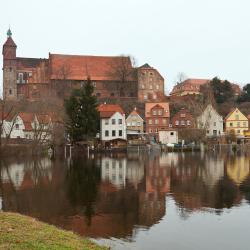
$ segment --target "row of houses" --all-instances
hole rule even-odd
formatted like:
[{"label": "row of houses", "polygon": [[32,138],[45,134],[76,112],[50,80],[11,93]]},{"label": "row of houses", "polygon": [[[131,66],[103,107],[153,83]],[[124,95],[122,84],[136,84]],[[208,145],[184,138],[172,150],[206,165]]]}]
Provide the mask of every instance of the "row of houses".
[{"label": "row of houses", "polygon": [[110,141],[116,139],[121,139],[125,140],[134,135],[147,135],[152,137],[156,142],[169,143],[178,143],[178,131],[189,129],[200,129],[205,131],[207,137],[220,137],[224,135],[232,133],[238,138],[244,138],[250,136],[249,127],[249,122],[250,116],[245,116],[237,107],[233,110],[224,118],[218,113],[214,107],[210,104],[203,110],[199,116],[195,117],[191,112],[184,108],[171,117],[168,103],[161,102],[159,103],[145,103],[145,114],[140,114],[136,108],[125,118],[125,113],[119,105],[107,104],[101,104],[99,108],[101,123],[100,137],[101,141]]}]

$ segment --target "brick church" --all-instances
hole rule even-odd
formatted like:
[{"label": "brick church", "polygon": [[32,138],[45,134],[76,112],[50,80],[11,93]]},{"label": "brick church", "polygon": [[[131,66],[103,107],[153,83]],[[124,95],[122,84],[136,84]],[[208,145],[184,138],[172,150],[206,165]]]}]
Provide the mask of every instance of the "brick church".
[{"label": "brick church", "polygon": [[3,57],[3,93],[5,100],[19,100],[24,99],[32,101],[48,97],[55,97],[64,98],[70,94],[72,89],[82,87],[89,76],[94,86],[94,94],[100,99],[115,99],[119,98],[135,100],[140,102],[155,101],[160,101],[164,96],[164,79],[158,71],[147,64],[140,67],[134,67],[131,61],[130,57],[120,56],[96,56],[74,55],[53,54],[49,53],[49,57],[45,59],[18,57],[16,55],[17,46],[12,38],[11,30],[9,29],[7,33],[7,41],[4,43],[2,51]]}]

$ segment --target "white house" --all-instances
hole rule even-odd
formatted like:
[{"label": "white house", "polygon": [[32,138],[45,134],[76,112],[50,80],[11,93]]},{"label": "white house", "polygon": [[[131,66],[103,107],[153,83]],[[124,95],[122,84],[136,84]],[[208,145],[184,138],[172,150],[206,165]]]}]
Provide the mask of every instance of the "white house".
[{"label": "white house", "polygon": [[209,104],[202,113],[197,119],[197,127],[200,129],[205,129],[206,131],[206,136],[219,136],[223,135],[223,117],[220,115],[218,113],[213,107],[211,104]]},{"label": "white house", "polygon": [[51,118],[47,115],[36,115],[32,113],[30,113],[20,112],[19,114],[10,118],[4,120],[3,123],[2,133],[1,137],[4,138],[17,139],[17,138],[30,140],[34,140],[34,139],[42,141],[43,140],[49,140],[51,137],[51,133],[52,125]]},{"label": "white house", "polygon": [[121,107],[118,105],[105,104],[101,104],[98,108],[98,109],[100,113],[100,139],[103,141],[108,141],[116,139],[121,139],[126,140],[127,138],[126,131],[126,127],[125,114]]},{"label": "white house", "polygon": [[159,133],[159,142],[163,144],[174,144],[178,143],[178,131],[174,129],[169,129],[167,130],[160,130]]}]

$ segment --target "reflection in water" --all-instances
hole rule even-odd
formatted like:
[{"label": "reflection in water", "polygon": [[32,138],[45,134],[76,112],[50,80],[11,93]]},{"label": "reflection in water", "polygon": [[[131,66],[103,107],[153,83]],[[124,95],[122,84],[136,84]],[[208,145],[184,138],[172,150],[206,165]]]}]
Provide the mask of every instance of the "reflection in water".
[{"label": "reflection in water", "polygon": [[166,201],[170,198],[174,200],[181,219],[187,219],[197,211],[209,211],[220,215],[225,208],[230,208],[241,205],[243,198],[250,203],[250,190],[249,157],[243,155],[235,156],[170,153],[166,154],[145,154],[131,153],[133,154],[111,156],[99,155],[89,158],[78,158],[67,161],[59,159],[52,161],[46,158],[30,159],[19,161],[7,161],[1,160],[0,197],[0,210],[20,212],[40,219],[44,221],[76,232],[80,234],[98,238],[126,238],[130,240],[136,240],[136,233],[140,227],[148,230],[153,226],[168,218],[167,212]]}]

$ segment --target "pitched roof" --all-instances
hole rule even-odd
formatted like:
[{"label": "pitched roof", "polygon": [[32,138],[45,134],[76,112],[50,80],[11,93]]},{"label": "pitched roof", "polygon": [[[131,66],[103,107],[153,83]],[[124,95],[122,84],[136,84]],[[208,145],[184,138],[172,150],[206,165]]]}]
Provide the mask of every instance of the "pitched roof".
[{"label": "pitched roof", "polygon": [[152,108],[156,107],[160,107],[164,109],[164,112],[163,117],[170,117],[169,107],[169,103],[163,102],[159,102],[161,103],[146,103],[145,106],[145,117],[151,117],[150,111],[151,113]]},{"label": "pitched roof", "polygon": [[35,117],[36,116],[32,113],[29,113],[21,112],[20,111],[19,116],[23,121],[25,129],[23,130],[27,131],[31,131],[33,130],[32,126],[31,122],[32,123]]},{"label": "pitched roof", "polygon": [[125,114],[122,108],[121,107],[121,106],[114,104],[101,104],[100,106],[99,104],[98,110],[100,113],[100,118],[110,118],[114,113],[118,112],[122,114]]},{"label": "pitched roof", "polygon": [[36,115],[38,122],[42,124],[47,124],[51,121],[51,117],[47,114],[40,114]]},{"label": "pitched roof", "polygon": [[120,80],[118,74],[114,73],[121,64],[129,70],[130,68],[132,71],[132,65],[129,57],[115,56],[97,56],[75,55],[68,55],[54,54],[50,54],[49,59],[50,59],[51,73],[50,79],[59,79],[82,80],[86,80],[90,76],[92,80]]},{"label": "pitched roof", "polygon": [[3,46],[17,47],[11,36],[9,36]]},{"label": "pitched roof", "polygon": [[147,63],[145,63],[145,64],[139,67],[140,68],[153,68]]},{"label": "pitched roof", "polygon": [[229,112],[229,113],[224,119],[225,121],[237,110],[244,116],[247,118],[237,107],[233,109]]},{"label": "pitched roof", "polygon": [[20,67],[29,68],[36,68],[41,62],[42,61],[48,61],[48,59],[34,58],[33,58],[17,57],[17,61],[20,66]]}]

